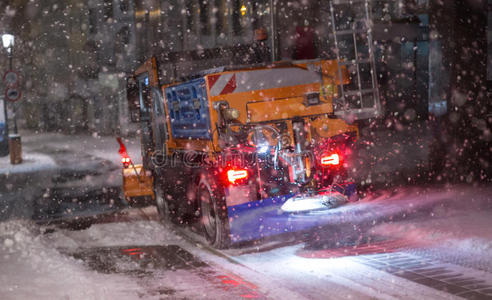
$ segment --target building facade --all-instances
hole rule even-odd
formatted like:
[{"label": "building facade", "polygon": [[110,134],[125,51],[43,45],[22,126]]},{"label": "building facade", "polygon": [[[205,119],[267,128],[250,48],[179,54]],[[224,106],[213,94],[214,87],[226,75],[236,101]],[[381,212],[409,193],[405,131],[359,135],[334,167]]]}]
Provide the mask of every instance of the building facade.
[{"label": "building facade", "polygon": [[[135,7],[137,58],[141,63],[152,56],[158,59],[162,83],[170,82],[202,70],[221,66],[246,64],[254,42],[254,31],[262,27],[268,31],[268,39],[266,43],[273,51],[277,60],[310,59],[316,58],[331,59],[336,58],[331,20],[330,2],[320,0],[306,0],[301,3],[288,1],[272,1],[274,5],[272,10],[269,1],[218,0],[212,1],[188,0],[136,0]],[[435,99],[442,89],[446,88],[445,79],[432,77],[435,68],[439,66],[439,43],[432,43],[434,51],[430,51],[429,20],[430,4],[426,1],[386,0],[388,1],[371,1],[371,13],[374,26],[373,37],[377,42],[377,60],[383,98],[388,112],[404,114],[413,119],[426,118],[430,99]],[[349,18],[357,15],[348,4],[346,12],[339,12]],[[429,64],[429,54],[433,52],[435,65]],[[434,89],[431,93],[429,87]]]},{"label": "building facade", "polygon": [[[133,130],[127,119],[128,114],[125,98],[125,78],[140,64],[150,57],[156,57],[159,63],[161,84],[175,81],[201,70],[222,66],[248,64],[256,30],[262,28],[267,32],[266,44],[278,60],[321,58],[328,59],[335,58],[331,21],[330,1],[320,0],[291,1],[199,0],[92,0],[88,1],[54,0],[10,0],[0,3],[3,31],[11,31],[17,36],[15,65],[24,75],[22,109],[24,126],[49,130],[88,130],[107,134],[116,132],[125,134]],[[428,114],[442,115],[451,110],[451,103],[463,92],[452,94],[459,89],[457,62],[462,62],[468,56],[455,53],[451,50],[456,43],[474,51],[461,42],[468,36],[480,39],[483,30],[484,40],[486,24],[482,24],[481,9],[485,17],[486,1],[386,0],[372,0],[370,4],[376,50],[378,78],[386,116],[397,116],[410,121],[427,119]],[[478,21],[467,26],[468,19]]]},{"label": "building facade", "polygon": [[90,130],[107,134],[114,132],[126,134],[133,130],[128,118],[128,110],[126,102],[126,76],[136,68],[136,51],[135,18],[134,5],[132,0],[94,0],[87,3],[87,45],[95,55],[95,59],[98,69],[91,80],[94,90],[88,101],[88,126]]},{"label": "building facade", "polygon": [[0,3],[0,9],[6,13],[1,15],[2,31],[13,33],[16,37],[14,60],[14,68],[22,74],[23,97],[19,104],[18,112],[20,125],[32,129],[69,132],[90,131],[103,134],[124,133],[129,131],[124,91],[126,74],[135,68],[135,27],[133,5],[133,1],[107,0],[75,1],[67,0],[12,0]]}]

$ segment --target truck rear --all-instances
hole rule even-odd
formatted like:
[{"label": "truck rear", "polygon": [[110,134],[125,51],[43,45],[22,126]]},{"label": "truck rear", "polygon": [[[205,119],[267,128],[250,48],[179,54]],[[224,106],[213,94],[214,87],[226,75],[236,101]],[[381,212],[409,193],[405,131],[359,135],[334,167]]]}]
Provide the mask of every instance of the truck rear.
[{"label": "truck rear", "polygon": [[[221,248],[233,243],[256,239],[281,233],[307,230],[323,223],[322,212],[356,198],[355,184],[347,177],[347,159],[358,136],[358,127],[337,116],[334,103],[340,96],[342,86],[350,84],[350,75],[346,67],[339,65],[336,60],[318,60],[312,61],[283,63],[262,67],[212,70],[179,83],[152,86],[155,66],[151,61],[142,67],[129,94],[131,112],[141,125],[143,166],[137,166],[139,175],[151,173],[152,180],[145,179],[136,186],[135,180],[126,180],[125,190],[132,190],[131,196],[150,196],[155,199],[161,217],[180,223],[199,224],[211,245]],[[127,170],[124,174],[138,174]],[[140,188],[141,194],[134,192]]]},{"label": "truck rear", "polygon": [[[221,67],[191,75],[179,82],[162,85],[159,80],[156,58],[150,59],[137,69],[128,90],[128,99],[132,119],[140,124],[143,163],[139,174],[151,174],[151,180],[142,179],[139,184],[153,185],[135,196],[150,196],[154,199],[161,218],[201,227],[205,236],[212,246],[222,248],[231,244],[283,233],[310,230],[329,222],[329,209],[357,198],[354,184],[347,175],[350,153],[359,134],[354,120],[377,117],[381,111],[378,91],[367,1],[363,1],[360,12],[353,18],[345,19],[347,7],[336,9],[337,3],[330,2],[332,17],[331,23],[336,59],[283,62],[275,62],[270,65],[238,67]],[[134,184],[123,189],[141,188]]]}]

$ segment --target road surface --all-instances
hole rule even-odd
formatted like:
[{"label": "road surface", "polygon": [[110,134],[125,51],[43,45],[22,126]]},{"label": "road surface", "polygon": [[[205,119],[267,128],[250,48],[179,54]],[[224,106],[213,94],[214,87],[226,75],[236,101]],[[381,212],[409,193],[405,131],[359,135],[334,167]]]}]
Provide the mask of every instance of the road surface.
[{"label": "road surface", "polygon": [[51,225],[38,226],[29,221],[9,221],[0,223],[0,299],[283,299],[492,299],[492,189],[488,187],[453,186],[426,188],[402,188],[372,193],[357,203],[334,209],[332,223],[306,234],[281,236],[219,251],[207,247],[197,228],[159,222],[155,207],[131,208],[99,218],[89,228],[78,230]]}]

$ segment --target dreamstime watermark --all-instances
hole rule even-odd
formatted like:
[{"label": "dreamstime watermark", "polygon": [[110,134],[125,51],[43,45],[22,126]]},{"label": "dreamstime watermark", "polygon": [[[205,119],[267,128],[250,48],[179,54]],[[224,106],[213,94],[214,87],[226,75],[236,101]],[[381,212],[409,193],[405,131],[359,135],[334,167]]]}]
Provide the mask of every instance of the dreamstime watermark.
[{"label": "dreamstime watermark", "polygon": [[[236,149],[232,150],[226,149],[221,152],[212,152],[193,150],[180,150],[174,151],[169,155],[161,151],[154,151],[150,160],[154,168],[176,167],[199,168],[224,168],[228,166],[232,166],[240,168],[245,168],[254,166],[260,164],[264,167],[272,167],[278,164],[280,159],[290,165],[299,165],[308,160],[314,164],[316,155],[312,150],[304,150],[300,152],[294,151],[290,135],[285,133],[281,134],[276,128],[269,125],[263,125],[250,128],[247,133],[248,138],[249,150],[243,149],[242,151]],[[281,146],[282,150],[272,146],[273,144]]]},{"label": "dreamstime watermark", "polygon": [[208,153],[202,151],[190,150],[181,150],[168,155],[159,151],[155,151],[151,156],[150,160],[154,168],[178,167],[195,168],[224,168],[229,166],[233,166],[239,168],[246,168],[255,166],[257,164],[261,164],[262,167],[274,167],[280,159],[291,165],[299,164],[308,160],[313,163],[315,160],[315,153],[311,150],[305,150],[299,153],[288,150],[282,150],[275,152],[275,150],[264,153],[259,153],[255,151],[249,152]]}]

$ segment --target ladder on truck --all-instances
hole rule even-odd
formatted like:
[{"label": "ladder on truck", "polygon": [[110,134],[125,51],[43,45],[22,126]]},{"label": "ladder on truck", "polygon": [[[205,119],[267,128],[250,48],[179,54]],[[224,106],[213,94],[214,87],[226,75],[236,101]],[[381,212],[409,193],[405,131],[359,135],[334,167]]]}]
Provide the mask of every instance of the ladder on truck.
[{"label": "ladder on truck", "polygon": [[336,55],[338,64],[338,72],[339,78],[342,78],[342,68],[346,67],[350,76],[350,83],[346,85],[339,81],[339,89],[338,98],[334,100],[335,108],[335,114],[349,121],[372,118],[380,116],[382,112],[381,107],[376,72],[373,40],[372,36],[370,4],[368,0],[331,0],[330,5],[331,23]]}]

